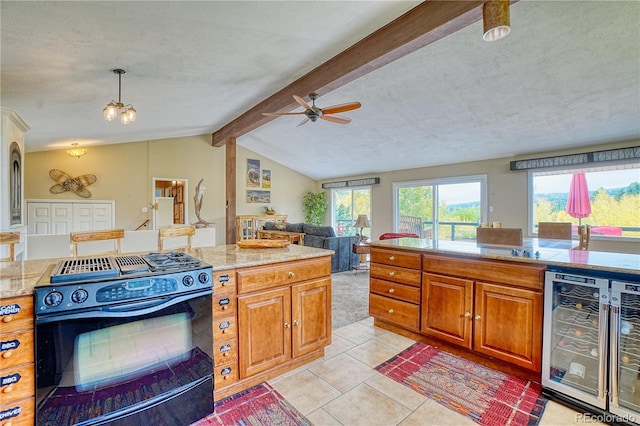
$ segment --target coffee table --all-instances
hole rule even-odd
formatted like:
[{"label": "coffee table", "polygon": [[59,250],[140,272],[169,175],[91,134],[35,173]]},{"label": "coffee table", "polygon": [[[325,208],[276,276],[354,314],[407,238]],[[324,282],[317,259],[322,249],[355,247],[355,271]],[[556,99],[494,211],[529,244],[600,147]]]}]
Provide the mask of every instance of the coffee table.
[{"label": "coffee table", "polygon": [[270,230],[259,230],[257,234],[259,239],[286,239],[290,241],[290,243],[295,244],[304,245],[304,233],[300,233],[284,231]]}]

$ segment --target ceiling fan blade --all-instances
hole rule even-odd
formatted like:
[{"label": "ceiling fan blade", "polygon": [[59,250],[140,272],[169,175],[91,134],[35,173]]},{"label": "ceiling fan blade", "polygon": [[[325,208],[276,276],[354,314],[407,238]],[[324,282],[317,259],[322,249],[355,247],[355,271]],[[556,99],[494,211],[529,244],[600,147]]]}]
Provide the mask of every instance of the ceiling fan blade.
[{"label": "ceiling fan blade", "polygon": [[362,104],[359,102],[351,102],[323,108],[322,109],[323,114],[332,114],[337,113],[344,112],[360,108]]},{"label": "ceiling fan blade", "polygon": [[303,125],[309,121],[310,120],[309,117],[306,117],[303,121],[298,124],[297,127],[299,127]]},{"label": "ceiling fan blade", "polygon": [[303,112],[278,112],[274,113],[261,113],[265,116],[275,116],[294,115],[301,115],[306,114]]},{"label": "ceiling fan blade", "polygon": [[311,108],[300,96],[294,95],[293,96],[293,97],[299,105],[301,105],[306,110],[310,110]]},{"label": "ceiling fan blade", "polygon": [[324,120],[333,122],[341,124],[347,124],[351,122],[350,118],[332,115],[327,116],[323,114],[323,115],[319,117]]}]

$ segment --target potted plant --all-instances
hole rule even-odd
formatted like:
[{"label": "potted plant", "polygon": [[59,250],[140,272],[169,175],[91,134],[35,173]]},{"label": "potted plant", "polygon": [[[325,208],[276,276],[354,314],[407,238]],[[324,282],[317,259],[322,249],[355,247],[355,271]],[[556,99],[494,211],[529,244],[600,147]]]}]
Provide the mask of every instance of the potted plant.
[{"label": "potted plant", "polygon": [[274,215],[276,212],[274,208],[270,206],[266,206],[264,207],[266,215]]},{"label": "potted plant", "polygon": [[328,207],[325,192],[316,193],[308,192],[303,198],[303,207],[305,215],[305,219],[307,223],[317,225],[322,225],[324,215]]}]

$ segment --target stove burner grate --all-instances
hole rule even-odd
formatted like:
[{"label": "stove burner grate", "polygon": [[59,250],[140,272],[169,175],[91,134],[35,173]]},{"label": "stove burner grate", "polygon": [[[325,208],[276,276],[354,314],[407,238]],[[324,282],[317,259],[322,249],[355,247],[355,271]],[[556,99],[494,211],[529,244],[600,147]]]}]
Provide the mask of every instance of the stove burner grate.
[{"label": "stove burner grate", "polygon": [[50,283],[63,283],[106,278],[118,277],[120,273],[118,268],[111,257],[96,257],[92,258],[87,258],[67,259],[59,261],[54,268],[51,274]]},{"label": "stove burner grate", "polygon": [[135,274],[149,272],[149,266],[140,256],[136,255],[125,255],[123,256],[116,256],[115,259],[123,275]]},{"label": "stove burner grate", "polygon": [[200,266],[200,260],[181,252],[169,252],[165,253],[150,253],[143,256],[144,260],[149,264],[151,271],[164,271],[172,269],[197,267]]}]

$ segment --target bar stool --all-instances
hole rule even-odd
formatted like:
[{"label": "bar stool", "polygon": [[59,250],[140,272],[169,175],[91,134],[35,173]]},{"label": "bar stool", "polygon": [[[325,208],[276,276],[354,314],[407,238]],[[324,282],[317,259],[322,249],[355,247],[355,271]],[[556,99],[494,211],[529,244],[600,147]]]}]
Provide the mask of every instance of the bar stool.
[{"label": "bar stool", "polygon": [[578,227],[579,241],[579,246],[575,249],[582,250],[587,250],[589,249],[591,230],[591,225],[582,225]]},{"label": "bar stool", "polygon": [[182,250],[190,250],[192,243],[192,238],[195,234],[195,226],[191,225],[185,226],[179,226],[163,228],[159,229],[158,238],[158,251],[162,252],[164,245],[164,241],[172,238],[185,237],[186,235],[186,245],[170,248],[173,250],[177,249]]},{"label": "bar stool", "polygon": [[88,231],[70,232],[71,257],[78,257],[78,244],[81,243],[111,240],[115,240],[115,245],[114,250],[100,253],[99,254],[121,254],[121,241],[124,237],[125,229],[109,229],[111,230]]},{"label": "bar stool", "polygon": [[538,238],[545,239],[551,239],[572,240],[572,224],[569,222],[538,222]]},{"label": "bar stool", "polygon": [[491,228],[477,227],[477,243],[480,244],[508,245],[513,246],[523,246],[523,234],[521,228]]},{"label": "bar stool", "polygon": [[0,261],[11,261],[11,262],[15,261],[15,245],[20,242],[20,233],[16,232],[2,232],[0,235],[0,245],[8,245],[9,257],[0,258]]}]

